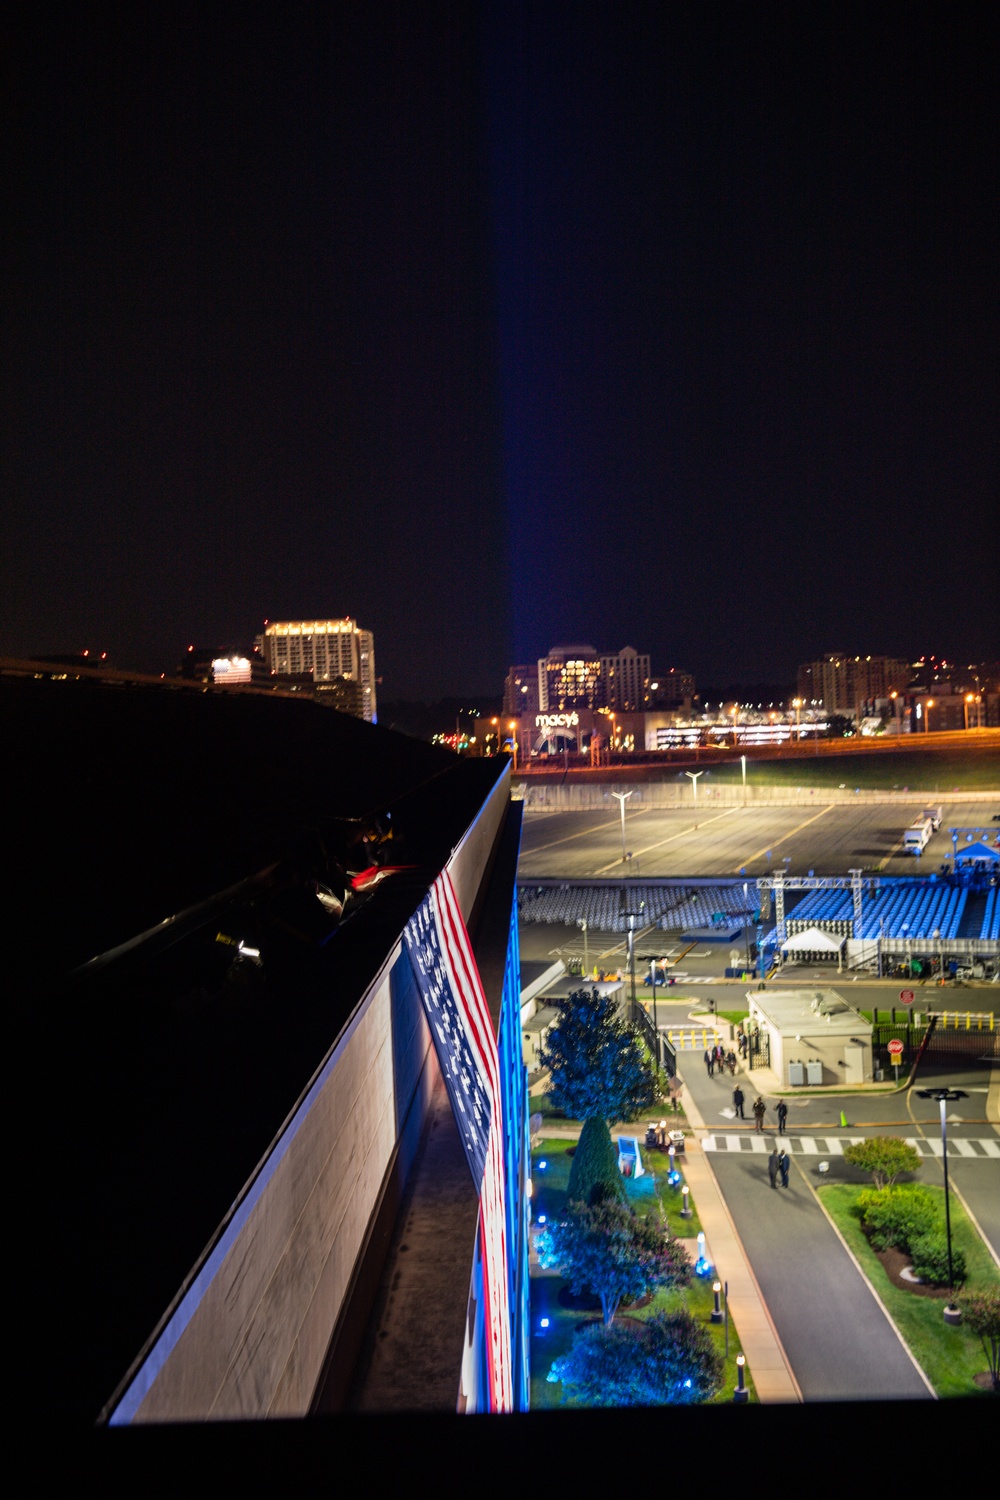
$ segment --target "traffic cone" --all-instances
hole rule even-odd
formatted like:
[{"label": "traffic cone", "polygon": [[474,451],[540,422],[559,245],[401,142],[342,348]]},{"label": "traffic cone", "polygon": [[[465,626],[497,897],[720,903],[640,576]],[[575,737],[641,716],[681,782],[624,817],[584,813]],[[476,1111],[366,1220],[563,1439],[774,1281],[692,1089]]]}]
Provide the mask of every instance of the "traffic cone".
[{"label": "traffic cone", "polygon": [[842,1128],[848,1128],[848,1123],[845,1114],[843,1110],[841,1110],[840,1115],[840,1124]]}]

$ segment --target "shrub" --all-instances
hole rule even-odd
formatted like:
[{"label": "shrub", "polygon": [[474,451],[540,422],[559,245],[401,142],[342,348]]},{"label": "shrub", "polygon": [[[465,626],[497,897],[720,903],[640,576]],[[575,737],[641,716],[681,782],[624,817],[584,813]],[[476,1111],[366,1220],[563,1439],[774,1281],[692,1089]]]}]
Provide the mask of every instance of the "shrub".
[{"label": "shrub", "polygon": [[912,1254],[912,1244],[917,1237],[937,1231],[941,1218],[941,1211],[934,1196],[927,1188],[914,1184],[892,1187],[863,1189],[858,1200],[864,1225],[874,1248],[880,1250],[897,1247]]},{"label": "shrub", "polygon": [[[915,1274],[923,1281],[932,1285],[949,1286],[949,1271],[947,1242],[945,1234],[939,1229],[913,1238],[909,1248]],[[952,1262],[953,1284],[962,1284],[966,1277],[966,1263],[964,1253],[952,1243]]]},{"label": "shrub", "polygon": [[882,1188],[890,1186],[901,1173],[918,1171],[922,1160],[917,1150],[899,1138],[887,1137],[870,1138],[844,1148],[844,1159],[850,1164],[870,1173],[875,1187]]},{"label": "shrub", "polygon": [[978,1292],[965,1294],[960,1300],[966,1326],[980,1338],[988,1363],[992,1386],[994,1392],[1000,1392],[1000,1288],[994,1286]]},{"label": "shrub", "polygon": [[565,1395],[575,1402],[594,1407],[633,1405],[689,1404],[708,1400],[722,1387],[723,1363],[706,1329],[684,1309],[654,1314],[645,1325],[634,1324],[592,1325],[579,1332],[569,1352],[554,1362],[547,1380],[562,1383]]}]

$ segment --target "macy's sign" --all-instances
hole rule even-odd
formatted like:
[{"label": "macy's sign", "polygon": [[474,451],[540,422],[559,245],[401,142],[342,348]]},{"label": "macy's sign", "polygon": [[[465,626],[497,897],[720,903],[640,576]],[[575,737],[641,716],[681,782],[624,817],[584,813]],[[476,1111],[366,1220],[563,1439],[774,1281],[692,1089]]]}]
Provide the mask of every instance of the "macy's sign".
[{"label": "macy's sign", "polygon": [[535,720],[535,724],[537,728],[547,729],[576,727],[579,723],[579,715],[576,711],[569,713],[537,714]]}]

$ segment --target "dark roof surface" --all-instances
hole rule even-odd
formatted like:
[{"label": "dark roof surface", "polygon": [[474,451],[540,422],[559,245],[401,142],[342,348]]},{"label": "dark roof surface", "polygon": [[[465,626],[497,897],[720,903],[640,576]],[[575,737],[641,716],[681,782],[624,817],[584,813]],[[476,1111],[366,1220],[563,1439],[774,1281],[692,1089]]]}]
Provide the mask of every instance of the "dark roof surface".
[{"label": "dark roof surface", "polygon": [[[23,1081],[25,1271],[35,1314],[21,1370],[25,1393],[33,1408],[92,1422],[278,1132],[444,863],[503,773],[506,760],[469,761],[310,703],[1,679],[8,762],[7,854],[13,889],[5,923],[18,970],[16,1055]],[[389,808],[394,832],[387,861],[414,867],[385,880],[339,927],[327,918],[310,885],[343,832],[341,820]],[[207,909],[80,977],[71,966],[197,902]],[[220,935],[260,948],[265,965],[233,964],[233,946]]]}]

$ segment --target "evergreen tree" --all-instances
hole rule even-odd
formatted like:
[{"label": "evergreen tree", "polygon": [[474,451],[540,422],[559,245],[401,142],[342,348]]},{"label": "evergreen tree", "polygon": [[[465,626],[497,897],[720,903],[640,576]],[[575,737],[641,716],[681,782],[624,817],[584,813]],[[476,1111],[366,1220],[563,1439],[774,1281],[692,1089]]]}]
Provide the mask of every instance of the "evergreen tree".
[{"label": "evergreen tree", "polygon": [[653,1105],[658,1095],[655,1066],[632,1027],[621,1018],[615,999],[595,991],[581,990],[558,1002],[559,1019],[548,1032],[541,1059],[551,1072],[550,1096],[555,1106],[571,1118],[582,1120],[598,1118],[609,1122],[629,1120]]},{"label": "evergreen tree", "polygon": [[567,1193],[567,1199],[590,1205],[596,1191],[602,1196],[613,1196],[625,1201],[625,1190],[609,1128],[604,1118],[591,1117],[585,1121],[572,1161]]}]

